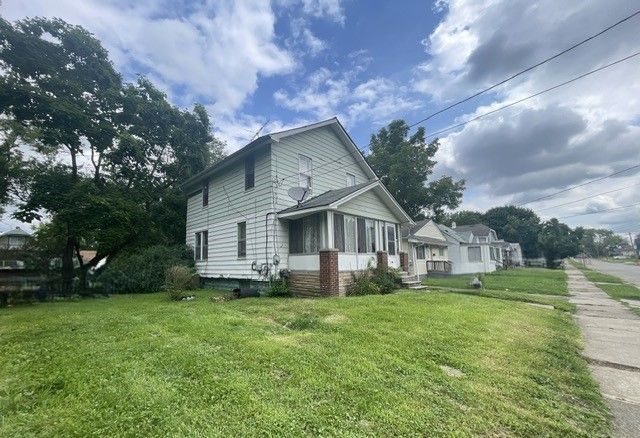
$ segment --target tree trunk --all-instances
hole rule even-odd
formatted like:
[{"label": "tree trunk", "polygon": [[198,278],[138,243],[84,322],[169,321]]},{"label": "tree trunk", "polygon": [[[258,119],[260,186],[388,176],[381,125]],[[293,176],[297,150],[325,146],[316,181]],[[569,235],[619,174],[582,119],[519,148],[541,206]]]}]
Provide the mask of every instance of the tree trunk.
[{"label": "tree trunk", "polygon": [[75,248],[75,238],[71,236],[67,236],[67,240],[62,257],[62,290],[61,292],[65,295],[71,295],[73,288],[73,277],[74,271],[73,260]]}]

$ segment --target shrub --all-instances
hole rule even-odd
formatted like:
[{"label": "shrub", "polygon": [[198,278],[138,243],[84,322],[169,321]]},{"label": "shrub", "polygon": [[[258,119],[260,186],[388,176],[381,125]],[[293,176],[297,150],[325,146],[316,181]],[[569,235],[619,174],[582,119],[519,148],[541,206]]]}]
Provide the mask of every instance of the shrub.
[{"label": "shrub", "polygon": [[156,245],[134,251],[121,254],[109,263],[103,272],[99,275],[98,280],[105,284],[105,289],[112,292],[127,293],[161,292],[165,285],[165,273],[169,267],[179,265],[190,267],[194,266],[192,250],[184,245],[176,245],[172,246]]},{"label": "shrub", "polygon": [[272,279],[270,287],[267,290],[266,295],[272,297],[290,297],[291,295],[288,282],[286,278],[281,278],[277,279]]},{"label": "shrub", "polygon": [[351,296],[373,295],[380,294],[380,287],[372,280],[372,276],[370,270],[357,273],[352,273],[352,283],[348,286],[346,291],[346,295]]},{"label": "shrub", "polygon": [[167,268],[165,275],[165,287],[168,291],[191,290],[195,289],[199,283],[199,278],[194,268],[183,265],[175,265]]},{"label": "shrub", "polygon": [[401,277],[397,271],[392,269],[376,269],[373,273],[371,280],[378,286],[381,294],[387,294],[391,293],[400,287],[402,283]]}]

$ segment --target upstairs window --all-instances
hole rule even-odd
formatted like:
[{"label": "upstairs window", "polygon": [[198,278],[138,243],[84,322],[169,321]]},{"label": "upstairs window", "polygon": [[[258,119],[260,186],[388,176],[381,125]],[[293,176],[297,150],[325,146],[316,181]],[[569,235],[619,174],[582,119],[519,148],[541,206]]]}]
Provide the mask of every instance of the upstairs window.
[{"label": "upstairs window", "polygon": [[208,260],[208,231],[203,231],[195,233],[195,260],[199,261],[200,260]]},{"label": "upstairs window", "polygon": [[202,189],[202,203],[203,207],[208,205],[209,201],[209,181],[205,181],[203,184]]},{"label": "upstairs window", "polygon": [[346,187],[348,187],[356,185],[356,176],[350,173],[346,173]]},{"label": "upstairs window", "polygon": [[237,245],[237,253],[239,258],[246,257],[246,222],[241,222],[237,224],[237,234],[238,238]]},{"label": "upstairs window", "polygon": [[299,185],[311,191],[312,187],[312,159],[303,155],[299,155]]},{"label": "upstairs window", "polygon": [[255,156],[252,154],[245,158],[245,190],[252,189],[255,185]]}]

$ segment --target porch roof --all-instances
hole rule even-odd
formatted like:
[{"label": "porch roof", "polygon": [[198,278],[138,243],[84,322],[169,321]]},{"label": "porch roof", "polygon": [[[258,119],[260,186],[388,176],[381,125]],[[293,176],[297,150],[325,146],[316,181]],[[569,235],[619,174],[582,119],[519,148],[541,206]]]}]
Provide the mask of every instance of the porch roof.
[{"label": "porch roof", "polygon": [[379,180],[375,180],[340,189],[330,190],[314,197],[297,205],[285,209],[278,212],[278,216],[282,218],[291,218],[318,211],[334,209],[354,198],[370,190],[375,190],[377,194],[381,197],[383,201],[395,214],[402,223],[407,223],[414,224],[411,219]]},{"label": "porch roof", "polygon": [[429,245],[445,247],[447,246],[447,241],[444,239],[438,239],[430,237],[418,236],[411,236],[407,238],[410,243],[421,243]]}]

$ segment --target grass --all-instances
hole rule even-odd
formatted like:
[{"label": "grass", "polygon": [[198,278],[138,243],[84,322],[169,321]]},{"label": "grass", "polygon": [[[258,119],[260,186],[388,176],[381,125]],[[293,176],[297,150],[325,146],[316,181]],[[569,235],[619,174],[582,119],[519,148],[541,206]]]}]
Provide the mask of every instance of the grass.
[{"label": "grass", "polygon": [[[521,303],[460,294],[401,292],[393,295],[319,300],[258,298],[211,303],[207,293],[198,291],[196,301],[171,303],[163,294],[136,295],[0,309],[0,436],[123,436],[298,436],[445,435],[468,436],[607,436],[610,432],[609,413],[580,353],[580,333],[568,313],[534,307]],[[465,373],[462,377],[450,377],[440,366],[452,367]]]},{"label": "grass", "polygon": [[[517,269],[502,270],[487,274],[482,275],[483,288],[489,290],[510,291],[550,295],[568,295],[568,291],[566,283],[566,273],[562,270],[554,270],[539,268],[519,268]],[[423,281],[426,285],[462,289],[473,289],[469,284],[474,275],[455,275],[453,276],[439,278],[435,277],[429,277]]]}]

